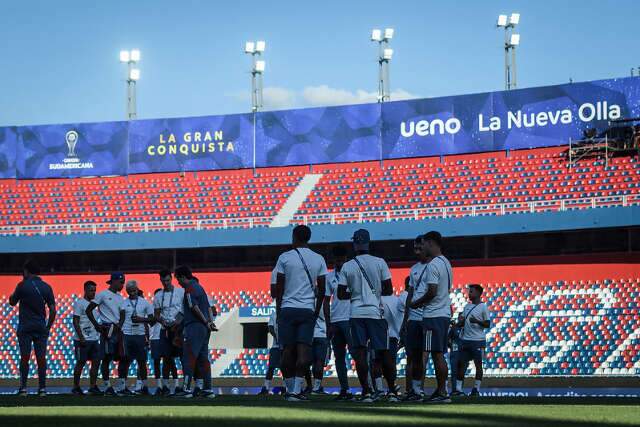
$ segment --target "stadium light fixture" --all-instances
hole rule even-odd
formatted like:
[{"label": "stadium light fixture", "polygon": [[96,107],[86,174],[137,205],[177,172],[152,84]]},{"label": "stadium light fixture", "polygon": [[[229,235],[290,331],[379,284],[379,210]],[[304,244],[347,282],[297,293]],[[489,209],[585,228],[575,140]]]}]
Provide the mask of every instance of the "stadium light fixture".
[{"label": "stadium light fixture", "polygon": [[120,50],[119,59],[120,57],[120,62],[126,63],[130,61],[130,52],[125,50],[121,51]]},{"label": "stadium light fixture", "polygon": [[520,34],[514,33],[513,31],[520,21],[520,13],[513,13],[509,16],[503,13],[499,15],[497,23],[497,28],[504,28],[505,32],[504,47],[504,63],[505,85],[505,89],[508,90],[516,88],[517,84],[516,73],[516,62],[515,47],[520,44]]},{"label": "stadium light fixture", "polygon": [[245,53],[251,55],[252,59],[251,77],[252,87],[252,112],[257,112],[261,107],[262,109],[263,89],[262,76],[265,69],[265,61],[260,59],[259,59],[266,49],[266,43],[263,39],[256,41],[249,41],[245,43]]},{"label": "stadium light fixture", "polygon": [[131,50],[121,50],[119,56],[120,62],[127,64],[127,76],[126,80],[127,84],[127,119],[131,120],[137,118],[136,105],[136,84],[140,77],[140,69],[133,66],[140,61],[141,57],[140,49],[133,49]]},{"label": "stadium light fixture", "polygon": [[389,63],[393,55],[393,49],[390,48],[389,43],[394,36],[394,28],[385,28],[384,32],[379,29],[373,29],[371,33],[371,41],[372,41],[378,44],[378,97],[377,95],[378,102],[390,101],[389,76]]},{"label": "stadium light fixture", "polygon": [[134,81],[138,81],[140,78],[140,70],[136,68],[132,68],[134,69],[131,69],[129,75],[129,79],[133,80]]}]

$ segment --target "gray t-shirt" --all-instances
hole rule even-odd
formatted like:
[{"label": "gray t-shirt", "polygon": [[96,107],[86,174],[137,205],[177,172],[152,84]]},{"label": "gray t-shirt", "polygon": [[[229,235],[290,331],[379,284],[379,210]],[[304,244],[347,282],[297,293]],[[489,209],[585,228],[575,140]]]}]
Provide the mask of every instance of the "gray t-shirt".
[{"label": "gray t-shirt", "polygon": [[450,263],[443,255],[435,257],[428,265],[427,276],[427,282],[428,286],[437,285],[437,291],[436,296],[425,305],[423,309],[423,318],[451,317],[451,304],[450,293],[453,281],[452,268]]}]

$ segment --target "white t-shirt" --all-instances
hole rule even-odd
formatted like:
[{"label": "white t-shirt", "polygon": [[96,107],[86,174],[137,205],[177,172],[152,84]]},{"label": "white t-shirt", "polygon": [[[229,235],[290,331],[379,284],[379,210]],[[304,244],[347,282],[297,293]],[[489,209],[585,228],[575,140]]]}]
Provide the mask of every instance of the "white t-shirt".
[{"label": "white t-shirt", "polygon": [[178,315],[183,313],[184,288],[174,286],[172,291],[166,292],[164,289],[160,291],[154,296],[153,305],[154,310],[160,309],[160,316],[162,320],[168,323],[174,322]]},{"label": "white t-shirt", "polygon": [[384,318],[386,319],[388,326],[388,333],[389,337],[399,339],[399,335],[404,315],[404,306],[398,296],[392,295],[387,296],[382,296],[382,304],[384,312]]},{"label": "white t-shirt", "polygon": [[107,289],[97,294],[94,301],[98,306],[100,313],[100,317],[103,323],[108,324],[118,324],[120,319],[120,311],[124,298],[119,293],[115,293]]},{"label": "white t-shirt", "polygon": [[[381,300],[382,282],[391,278],[391,273],[385,261],[381,258],[373,256],[369,254],[360,255],[344,264],[340,274],[339,285],[347,287],[351,295],[350,314],[350,318],[362,318],[381,319]],[[360,262],[370,281],[371,285],[365,279],[356,259]]]},{"label": "white t-shirt", "polygon": [[324,308],[321,308],[318,319],[317,320],[314,329],[314,333],[313,338],[325,338],[327,337],[326,332],[326,325],[324,313]]},{"label": "white t-shirt", "polygon": [[322,256],[314,252],[308,248],[297,248],[305,262],[313,283],[310,283],[307,273],[301,259],[296,250],[292,250],[282,253],[278,259],[276,266],[277,273],[285,275],[284,293],[281,308],[298,308],[315,310],[315,289],[317,285],[317,278],[321,276],[326,276],[327,272],[326,262]]},{"label": "white t-shirt", "polygon": [[149,327],[150,340],[158,340],[160,339],[161,327],[160,323],[156,322],[154,325]]},{"label": "white t-shirt", "polygon": [[461,336],[461,339],[475,341],[485,341],[486,337],[487,329],[469,321],[472,318],[482,321],[490,320],[490,314],[488,308],[484,302],[482,302],[477,305],[470,303],[466,305],[463,311],[463,314],[465,321]]},{"label": "white t-shirt", "polygon": [[[410,274],[410,287],[413,288],[413,295],[412,300],[415,301],[424,296],[428,288],[427,282],[428,274],[428,263],[417,263],[411,267]],[[408,320],[415,321],[421,321],[423,317],[423,307],[415,309],[410,308]]]},{"label": "white t-shirt", "polygon": [[435,297],[423,307],[423,318],[451,317],[451,304],[450,293],[453,281],[453,277],[451,265],[447,259],[442,255],[434,258],[428,265],[427,280],[428,285],[437,285],[437,292]]},{"label": "white t-shirt", "polygon": [[273,348],[279,348],[278,337],[278,332],[277,315],[275,309],[271,314],[268,321],[268,326],[270,326],[274,328],[275,336],[273,340],[272,347]]},{"label": "white t-shirt", "polygon": [[331,317],[331,323],[334,323],[344,321],[348,321],[350,317],[350,309],[351,302],[348,300],[339,300],[337,293],[340,273],[334,271],[329,272],[326,278],[326,296],[332,297],[330,309]]},{"label": "white t-shirt", "polygon": [[[86,309],[90,302],[83,298],[78,298],[73,304],[73,316],[79,316],[79,325],[83,335],[86,341],[97,341],[99,338],[99,334],[89,319],[86,313]],[[79,337],[74,327],[74,340],[79,340]]]},{"label": "white t-shirt", "polygon": [[402,291],[398,296],[399,299],[401,304],[402,304],[402,308],[403,312],[405,311],[407,303],[408,293],[407,291]]},{"label": "white t-shirt", "polygon": [[141,323],[133,323],[131,318],[134,314],[140,317],[147,317],[153,314],[153,308],[151,304],[144,299],[139,297],[135,299],[127,298],[122,305],[122,309],[125,313],[125,319],[123,325],[122,330],[125,335],[145,335],[145,324]]}]

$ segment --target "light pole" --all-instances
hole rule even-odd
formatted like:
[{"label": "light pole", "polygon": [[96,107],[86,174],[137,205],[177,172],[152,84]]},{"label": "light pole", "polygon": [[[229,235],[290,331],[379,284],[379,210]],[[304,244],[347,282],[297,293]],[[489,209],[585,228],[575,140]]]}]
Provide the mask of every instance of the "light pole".
[{"label": "light pole", "polygon": [[252,67],[251,71],[252,81],[252,112],[256,112],[263,107],[263,73],[265,69],[265,61],[258,58],[264,53],[266,45],[265,41],[257,41],[255,42],[245,42],[245,53],[252,55]]},{"label": "light pole", "polygon": [[499,15],[497,23],[497,28],[504,28],[505,32],[504,50],[505,76],[505,89],[509,90],[517,88],[516,56],[515,49],[520,43],[520,35],[514,32],[515,26],[519,24],[520,17],[520,13],[512,13],[510,17],[506,15]]},{"label": "light pole", "polygon": [[120,62],[127,64],[127,119],[130,120],[136,119],[137,115],[136,108],[136,84],[140,77],[140,69],[134,66],[141,60],[140,50],[134,49],[130,51],[125,50],[120,51]]},{"label": "light pole", "polygon": [[384,33],[379,29],[373,29],[371,35],[371,41],[378,43],[378,96],[378,102],[390,101],[390,86],[389,63],[393,55],[393,49],[389,47],[389,42],[394,36],[394,28],[385,28]]}]

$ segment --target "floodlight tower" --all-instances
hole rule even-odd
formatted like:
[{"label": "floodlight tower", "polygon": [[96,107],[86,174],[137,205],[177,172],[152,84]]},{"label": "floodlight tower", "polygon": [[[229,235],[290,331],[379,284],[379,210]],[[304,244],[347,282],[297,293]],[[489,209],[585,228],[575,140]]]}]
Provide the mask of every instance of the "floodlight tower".
[{"label": "floodlight tower", "polygon": [[252,67],[251,71],[252,81],[252,112],[257,112],[263,105],[263,73],[265,69],[265,61],[260,59],[261,56],[265,50],[266,45],[265,41],[260,41],[252,42],[245,42],[245,53],[252,55]]},{"label": "floodlight tower", "polygon": [[378,62],[379,66],[378,81],[378,102],[390,101],[390,88],[389,63],[393,55],[393,49],[389,47],[389,42],[394,36],[394,28],[387,28],[383,31],[379,29],[373,29],[371,35],[371,41],[378,43]]},{"label": "floodlight tower", "polygon": [[130,120],[136,119],[137,115],[136,108],[136,84],[140,77],[140,69],[134,66],[140,61],[141,57],[140,51],[137,49],[129,50],[124,50],[120,51],[120,62],[127,64],[127,119]]},{"label": "floodlight tower", "polygon": [[499,15],[497,23],[497,28],[504,28],[505,32],[505,40],[504,44],[505,58],[505,89],[509,90],[517,88],[516,58],[516,48],[520,43],[520,35],[514,32],[515,28],[519,23],[520,17],[520,13],[512,13],[509,17],[506,15]]}]

